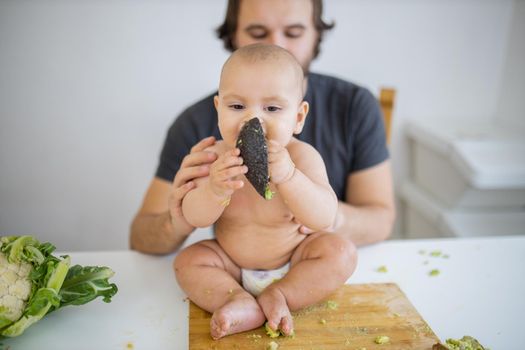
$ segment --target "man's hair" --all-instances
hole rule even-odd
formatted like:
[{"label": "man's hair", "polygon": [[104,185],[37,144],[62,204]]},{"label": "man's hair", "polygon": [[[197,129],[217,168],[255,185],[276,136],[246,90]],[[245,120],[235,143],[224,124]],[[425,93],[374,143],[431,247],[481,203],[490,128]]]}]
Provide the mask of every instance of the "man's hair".
[{"label": "man's hair", "polygon": [[[228,0],[226,15],[223,23],[216,29],[216,33],[219,39],[223,40],[224,46],[227,50],[232,51],[236,49],[233,43],[233,38],[237,29],[238,23],[238,19],[240,8],[240,4],[241,0]],[[324,32],[331,29],[335,26],[335,22],[327,23],[322,18],[323,4],[322,0],[311,0],[313,5],[313,23],[318,35],[317,41],[314,49],[313,58],[316,58],[320,52],[320,44],[323,38]]]}]

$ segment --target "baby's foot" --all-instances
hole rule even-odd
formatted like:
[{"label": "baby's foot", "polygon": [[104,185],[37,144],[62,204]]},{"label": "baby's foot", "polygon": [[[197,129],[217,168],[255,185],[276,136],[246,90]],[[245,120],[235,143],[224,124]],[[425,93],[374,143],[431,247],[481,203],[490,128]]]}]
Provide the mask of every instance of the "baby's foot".
[{"label": "baby's foot", "polygon": [[293,320],[291,315],[284,295],[279,288],[273,287],[267,287],[260,295],[257,300],[268,320],[268,326],[273,330],[279,329],[287,336],[293,334]]},{"label": "baby's foot", "polygon": [[213,313],[210,324],[210,332],[213,339],[218,339],[224,336],[249,330],[259,327],[264,323],[265,317],[263,312],[256,301],[251,295],[244,291],[235,294],[220,308]]}]

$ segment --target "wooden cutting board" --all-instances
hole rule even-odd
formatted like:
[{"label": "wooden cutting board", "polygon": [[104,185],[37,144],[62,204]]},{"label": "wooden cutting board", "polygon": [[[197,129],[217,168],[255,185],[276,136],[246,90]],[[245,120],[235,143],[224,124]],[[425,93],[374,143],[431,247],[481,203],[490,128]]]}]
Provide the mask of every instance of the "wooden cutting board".
[{"label": "wooden cutting board", "polygon": [[[216,341],[212,339],[209,333],[209,323],[212,315],[190,302],[189,350],[228,350],[237,349],[248,350],[253,349],[264,350],[272,340],[279,344],[279,350],[298,349],[347,349],[351,350],[394,349],[416,349],[421,350],[430,349],[439,340],[396,284],[375,284],[345,285],[323,302],[294,313],[295,337],[270,339],[262,328],[229,336]],[[387,344],[379,345],[374,340],[379,336],[388,336],[390,340]]]}]

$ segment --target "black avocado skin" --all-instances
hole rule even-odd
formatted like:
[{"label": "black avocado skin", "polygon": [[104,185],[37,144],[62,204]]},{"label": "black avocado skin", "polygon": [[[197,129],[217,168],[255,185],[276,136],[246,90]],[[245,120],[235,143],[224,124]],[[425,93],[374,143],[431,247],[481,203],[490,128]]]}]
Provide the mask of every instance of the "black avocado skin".
[{"label": "black avocado skin", "polygon": [[267,145],[262,127],[258,118],[253,118],[244,124],[237,140],[236,145],[240,150],[240,155],[243,159],[244,164],[248,167],[248,171],[245,175],[246,177],[256,190],[263,198],[268,199],[269,183],[268,154]]}]

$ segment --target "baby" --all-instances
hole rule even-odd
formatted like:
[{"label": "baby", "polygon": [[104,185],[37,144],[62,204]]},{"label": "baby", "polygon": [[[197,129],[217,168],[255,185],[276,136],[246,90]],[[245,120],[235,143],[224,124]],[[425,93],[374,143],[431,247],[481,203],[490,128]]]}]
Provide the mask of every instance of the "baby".
[{"label": "baby", "polygon": [[[210,326],[211,337],[217,339],[230,334],[257,328],[267,320],[270,328],[288,335],[293,332],[293,321],[290,312],[318,302],[334,291],[350,277],[356,267],[356,250],[352,243],[337,235],[324,232],[334,221],[338,204],[336,196],[329,184],[324,163],[319,153],[311,146],[292,136],[301,132],[310,106],[303,100],[305,83],[302,69],[293,56],[285,50],[276,46],[257,44],[237,49],[226,62],[222,69],[218,94],[214,100],[218,115],[218,123],[222,139],[209,149],[220,156],[211,166],[209,176],[195,180],[197,186],[184,197],[182,208],[184,216],[189,223],[197,227],[215,226],[216,239],[199,242],[180,252],[173,263],[179,285],[194,303],[213,314]],[[270,188],[275,194],[272,200],[265,200],[246,179],[247,168],[243,163],[236,141],[242,126],[252,118],[259,118],[267,141]],[[309,235],[299,233],[299,225],[304,225],[318,232]]]}]

